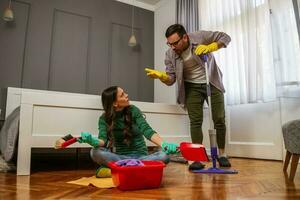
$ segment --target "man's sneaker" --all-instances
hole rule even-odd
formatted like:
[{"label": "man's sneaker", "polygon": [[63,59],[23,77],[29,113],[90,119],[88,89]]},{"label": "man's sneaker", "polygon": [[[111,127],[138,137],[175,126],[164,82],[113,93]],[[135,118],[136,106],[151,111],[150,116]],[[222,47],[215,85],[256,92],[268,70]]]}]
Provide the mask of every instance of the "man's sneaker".
[{"label": "man's sneaker", "polygon": [[200,170],[204,168],[206,166],[200,162],[193,162],[193,163],[189,165],[189,170]]},{"label": "man's sneaker", "polygon": [[99,178],[107,178],[111,177],[111,169],[107,167],[101,166],[96,170],[96,177]]},{"label": "man's sneaker", "polygon": [[219,166],[222,167],[231,167],[231,165],[227,157],[221,156],[222,157],[218,157],[218,159],[217,159],[219,163]]}]

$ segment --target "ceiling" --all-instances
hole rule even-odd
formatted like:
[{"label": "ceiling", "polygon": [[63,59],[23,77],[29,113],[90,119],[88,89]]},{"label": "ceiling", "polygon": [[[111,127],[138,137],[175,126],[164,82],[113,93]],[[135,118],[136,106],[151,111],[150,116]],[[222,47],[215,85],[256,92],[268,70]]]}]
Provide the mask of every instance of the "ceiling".
[{"label": "ceiling", "polygon": [[157,5],[158,7],[159,2],[161,2],[164,0],[115,0],[126,4],[137,6],[135,7],[138,7],[152,11],[155,11],[156,7]]},{"label": "ceiling", "polygon": [[162,0],[134,0],[136,1],[148,4],[153,6],[157,4],[157,3],[161,1]]}]

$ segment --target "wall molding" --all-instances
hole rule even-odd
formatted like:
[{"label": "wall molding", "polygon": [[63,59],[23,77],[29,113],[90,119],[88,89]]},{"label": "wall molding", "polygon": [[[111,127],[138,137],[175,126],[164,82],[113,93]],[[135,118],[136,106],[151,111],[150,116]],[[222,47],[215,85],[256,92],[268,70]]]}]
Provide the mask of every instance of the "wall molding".
[{"label": "wall molding", "polygon": [[14,4],[15,3],[23,4],[27,6],[28,6],[27,18],[26,25],[24,41],[23,54],[22,62],[21,73],[20,86],[22,87],[24,86],[23,82],[24,78],[24,74],[25,64],[26,53],[27,39],[29,26],[29,22],[31,10],[31,4],[26,2],[20,1],[11,2]]},{"label": "wall molding", "polygon": [[72,16],[87,18],[88,22],[88,32],[87,45],[86,49],[87,51],[85,69],[85,85],[84,87],[85,93],[88,93],[88,84],[90,69],[90,61],[89,63],[90,57],[91,35],[92,23],[92,17],[68,11],[58,9],[54,8],[53,11],[52,25],[50,26],[52,27],[50,45],[48,69],[48,80],[47,89],[50,90],[52,82],[53,74],[53,67],[52,63],[53,55],[53,45],[55,41],[54,34],[55,36],[56,26],[56,18],[57,14],[61,13],[69,15],[74,15]]}]

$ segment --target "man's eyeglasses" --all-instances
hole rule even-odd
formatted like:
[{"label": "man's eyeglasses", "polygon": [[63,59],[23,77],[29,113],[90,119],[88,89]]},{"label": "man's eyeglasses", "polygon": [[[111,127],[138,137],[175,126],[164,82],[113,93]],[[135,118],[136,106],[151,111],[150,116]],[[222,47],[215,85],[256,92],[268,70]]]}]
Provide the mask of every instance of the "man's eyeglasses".
[{"label": "man's eyeglasses", "polygon": [[172,43],[167,42],[167,45],[170,46],[168,47],[177,46],[180,41],[181,41],[182,37],[176,41]]}]

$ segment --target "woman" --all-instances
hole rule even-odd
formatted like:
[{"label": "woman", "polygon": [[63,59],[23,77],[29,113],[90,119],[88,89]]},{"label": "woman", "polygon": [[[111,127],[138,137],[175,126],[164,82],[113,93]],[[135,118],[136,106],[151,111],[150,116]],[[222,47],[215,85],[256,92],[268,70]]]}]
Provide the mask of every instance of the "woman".
[{"label": "woman", "polygon": [[[88,143],[94,147],[91,151],[91,158],[100,165],[96,172],[96,177],[111,177],[110,169],[107,166],[108,162],[126,159],[155,160],[159,160],[165,163],[169,163],[169,157],[167,154],[177,153],[178,145],[176,144],[164,142],[159,135],[149,126],[140,110],[135,106],[130,104],[128,96],[121,87],[113,86],[104,90],[102,94],[102,104],[105,112],[100,116],[98,124],[99,132],[98,138],[94,137],[89,133],[85,132],[81,133],[81,137],[78,141],[81,143]],[[150,154],[149,156],[144,138],[145,137],[158,146],[162,147],[162,151],[157,152]]]}]

